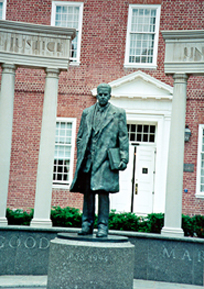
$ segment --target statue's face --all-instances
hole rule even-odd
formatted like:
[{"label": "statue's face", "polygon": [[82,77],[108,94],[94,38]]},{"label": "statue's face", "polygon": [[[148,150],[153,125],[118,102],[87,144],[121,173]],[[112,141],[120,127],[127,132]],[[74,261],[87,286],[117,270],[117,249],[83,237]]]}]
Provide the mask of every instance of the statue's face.
[{"label": "statue's face", "polygon": [[108,88],[104,87],[100,87],[102,88],[99,88],[97,95],[97,99],[99,103],[100,106],[105,106],[108,102],[111,96]]}]

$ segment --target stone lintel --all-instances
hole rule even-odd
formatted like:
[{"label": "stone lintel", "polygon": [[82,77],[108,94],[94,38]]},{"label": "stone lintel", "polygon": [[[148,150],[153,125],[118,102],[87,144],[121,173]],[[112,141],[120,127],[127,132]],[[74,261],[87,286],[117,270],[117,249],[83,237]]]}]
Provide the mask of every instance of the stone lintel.
[{"label": "stone lintel", "polygon": [[165,55],[165,60],[164,65],[166,74],[183,73],[190,75],[195,75],[200,76],[204,75],[204,30],[180,30],[178,31],[162,31],[162,34],[165,41],[166,46]]},{"label": "stone lintel", "polygon": [[34,24],[0,20],[0,64],[7,63],[14,64],[21,67],[38,68],[45,68],[49,67],[64,70],[68,69],[70,54],[70,48],[71,42],[76,35],[76,30],[72,28],[57,27],[53,26]]},{"label": "stone lintel", "polygon": [[176,40],[174,39],[180,40],[185,39],[183,40],[190,39],[188,40],[192,39],[194,40],[195,38],[202,39],[203,42],[204,32],[204,30],[169,30],[163,30],[162,32],[161,30],[164,39],[167,40]]},{"label": "stone lintel", "polygon": [[29,33],[45,34],[49,35],[51,37],[56,37],[65,38],[70,37],[68,38],[72,40],[75,38],[76,34],[76,29],[72,28],[59,27],[55,26],[45,25],[35,24],[23,22],[0,20],[0,31],[6,31],[4,32],[11,31],[19,34],[26,33],[31,34]]}]

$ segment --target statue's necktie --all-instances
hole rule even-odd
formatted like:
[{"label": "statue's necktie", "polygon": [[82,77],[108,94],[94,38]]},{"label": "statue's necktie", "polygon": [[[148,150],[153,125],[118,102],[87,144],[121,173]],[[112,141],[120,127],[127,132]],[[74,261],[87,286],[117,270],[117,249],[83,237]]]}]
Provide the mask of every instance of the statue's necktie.
[{"label": "statue's necktie", "polygon": [[94,125],[95,131],[98,131],[100,128],[100,126],[102,118],[102,114],[104,110],[105,109],[99,108],[98,108],[95,115]]}]

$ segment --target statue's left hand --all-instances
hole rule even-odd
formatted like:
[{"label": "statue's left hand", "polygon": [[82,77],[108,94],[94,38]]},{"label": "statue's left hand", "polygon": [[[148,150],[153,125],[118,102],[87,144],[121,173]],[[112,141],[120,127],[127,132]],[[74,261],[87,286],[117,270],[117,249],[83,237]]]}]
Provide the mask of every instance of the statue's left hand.
[{"label": "statue's left hand", "polygon": [[123,171],[124,170],[127,168],[127,164],[125,162],[121,161],[118,167],[118,169]]}]

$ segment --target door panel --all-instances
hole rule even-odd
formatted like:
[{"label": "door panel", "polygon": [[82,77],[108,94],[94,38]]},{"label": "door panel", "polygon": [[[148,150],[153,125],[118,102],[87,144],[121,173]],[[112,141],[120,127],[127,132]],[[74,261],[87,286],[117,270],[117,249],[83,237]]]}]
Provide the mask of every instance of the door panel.
[{"label": "door panel", "polygon": [[132,177],[133,159],[133,155],[134,147],[130,145],[129,148],[129,162],[126,170],[124,171],[120,171],[119,174],[120,184],[120,189],[119,193],[114,194],[110,194],[110,205],[111,209],[112,209],[123,212],[123,211],[128,212],[130,212],[131,204],[131,195],[132,185],[131,181]]},{"label": "door panel", "polygon": [[135,180],[135,185],[136,191],[134,197],[134,212],[137,213],[147,214],[152,212],[153,202],[153,195],[154,167],[154,151],[155,151],[154,147],[150,146],[138,146],[137,149],[136,163]]}]

